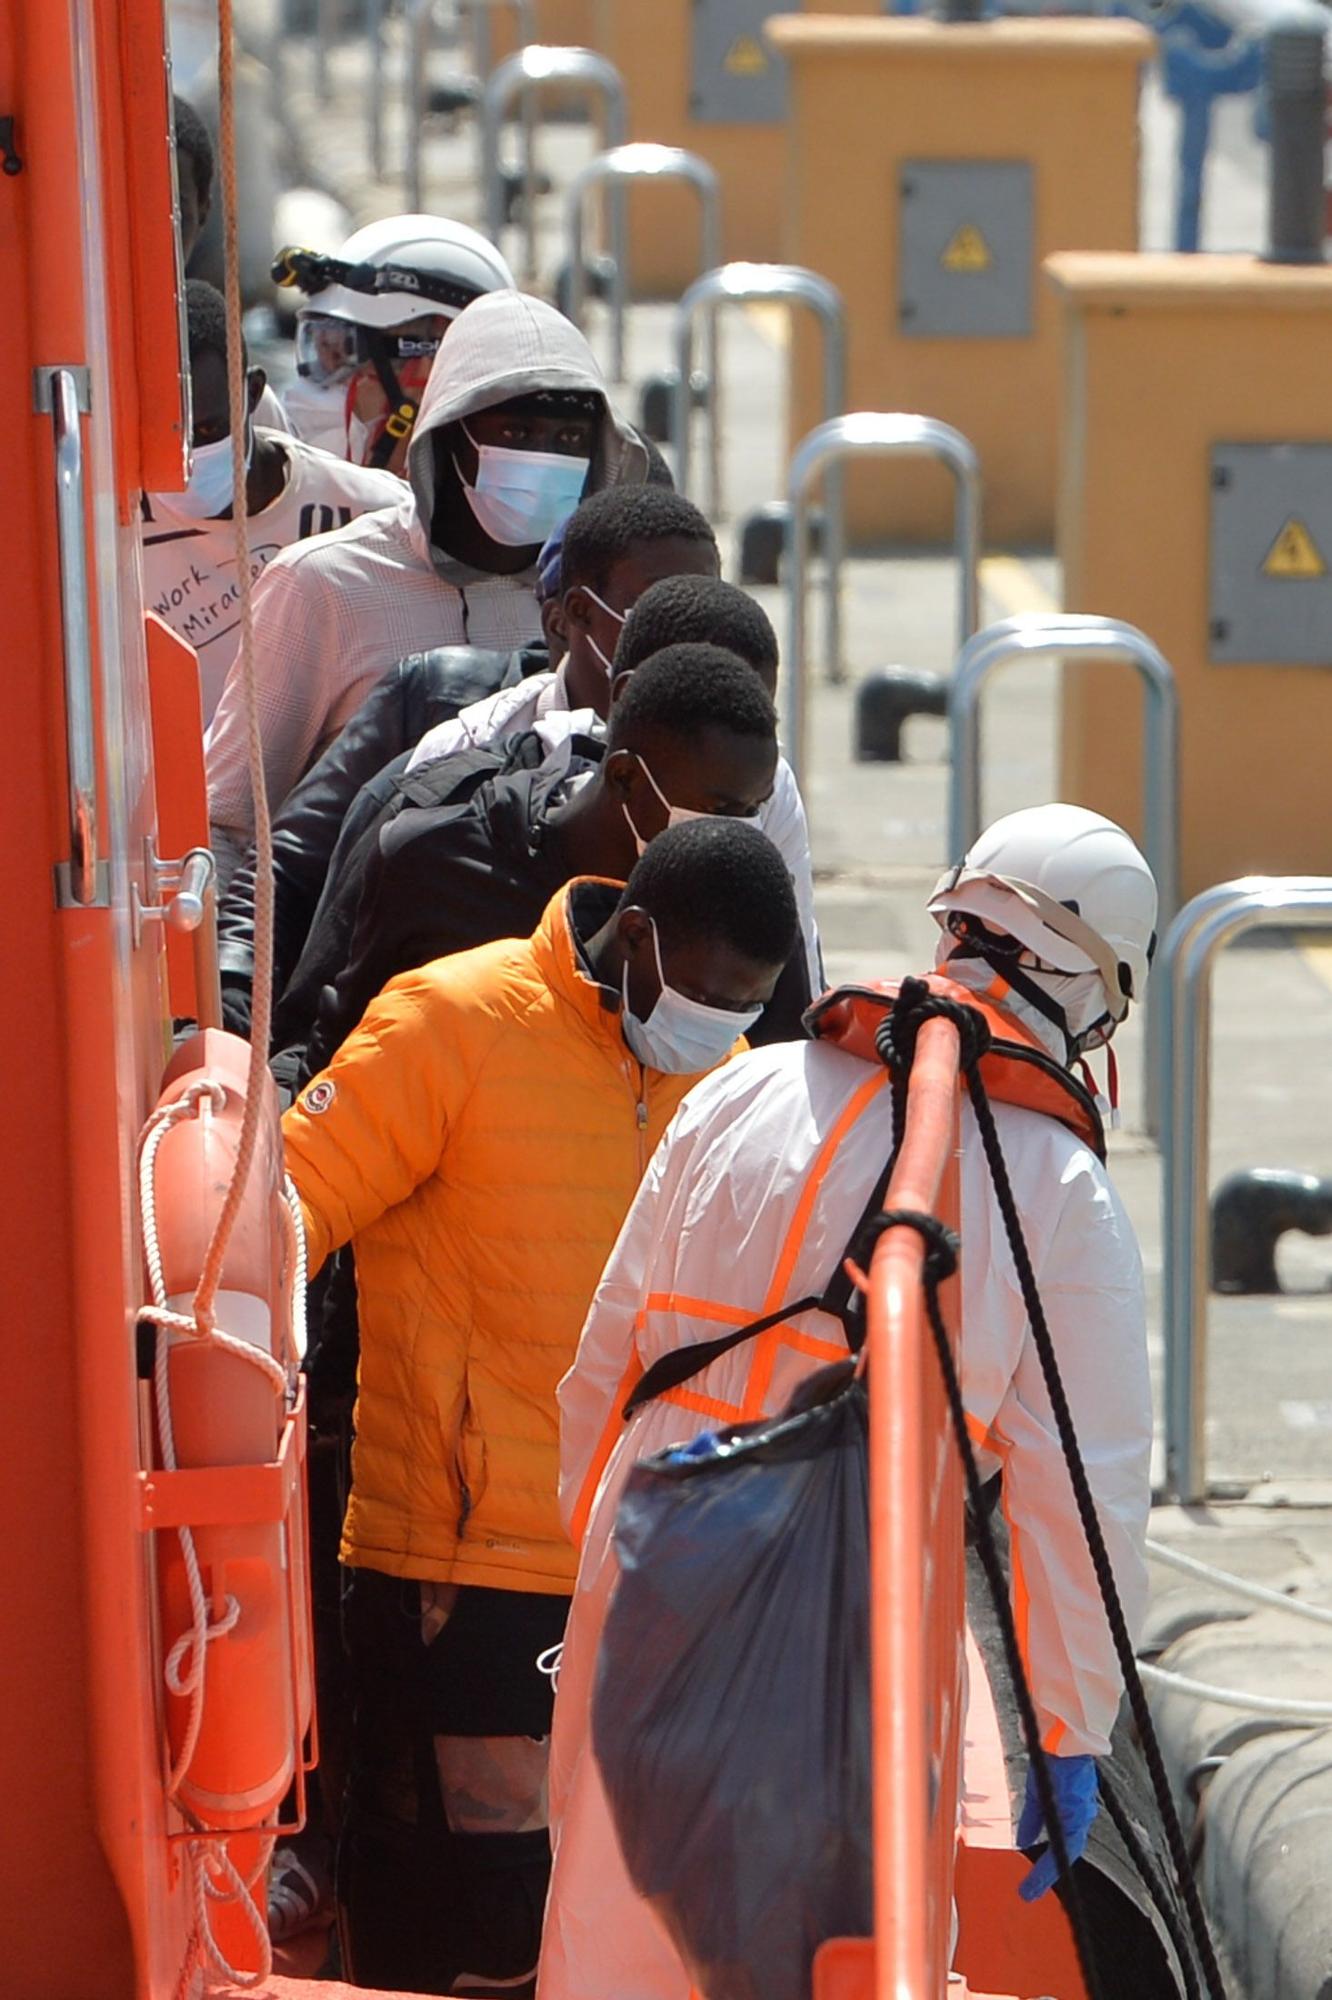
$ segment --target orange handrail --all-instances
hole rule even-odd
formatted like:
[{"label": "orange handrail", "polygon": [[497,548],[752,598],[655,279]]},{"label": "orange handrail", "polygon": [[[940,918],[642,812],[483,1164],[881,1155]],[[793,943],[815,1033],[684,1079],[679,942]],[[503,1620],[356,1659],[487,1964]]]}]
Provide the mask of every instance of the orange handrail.
[{"label": "orange handrail", "polygon": [[[918,1231],[902,1225],[880,1236],[870,1270],[869,1314],[872,1728],[876,2000],[937,2000],[947,1987],[962,1713],[964,1604],[961,1480],[944,1393],[925,1313],[923,1279],[926,1245]],[[940,1018],[923,1023],[916,1046],[902,1146],[884,1206],[930,1212],[955,1230],[958,1220],[959,1050],[956,1026]],[[955,1340],[958,1283],[951,1279],[942,1290],[945,1322]]]}]

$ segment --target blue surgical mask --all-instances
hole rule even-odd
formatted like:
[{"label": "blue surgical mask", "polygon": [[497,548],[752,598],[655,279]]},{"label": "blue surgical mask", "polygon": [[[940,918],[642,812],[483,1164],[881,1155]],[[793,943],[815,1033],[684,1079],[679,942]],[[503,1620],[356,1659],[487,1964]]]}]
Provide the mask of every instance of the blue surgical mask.
[{"label": "blue surgical mask", "polygon": [[640,1020],[631,1009],[628,994],[628,964],[624,969],[622,984],[622,1033],[629,1048],[645,1067],[672,1074],[696,1074],[712,1068],[726,1056],[738,1038],[746,1034],[763,1012],[762,1005],[736,1012],[712,1007],[686,997],[665,980],[655,922],[652,942],[661,991],[646,1020]]},{"label": "blue surgical mask", "polygon": [[[232,440],[229,435],[212,443],[192,448],[189,483],[183,493],[162,496],[168,507],[193,518],[208,519],[220,515],[234,503]],[[247,423],[245,461],[247,471],[253,447],[253,435]]]},{"label": "blue surgical mask", "polygon": [[478,443],[463,424],[463,430],[478,456],[475,484],[469,483],[454,460],[466,499],[481,529],[492,540],[508,548],[542,544],[576,507],[582,495],[590,464],[589,458]]}]

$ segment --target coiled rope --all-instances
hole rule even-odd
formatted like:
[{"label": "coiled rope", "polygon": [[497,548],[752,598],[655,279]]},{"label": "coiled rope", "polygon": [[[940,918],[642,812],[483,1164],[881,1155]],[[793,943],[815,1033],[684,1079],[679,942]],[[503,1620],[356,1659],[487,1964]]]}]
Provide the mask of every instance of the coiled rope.
[{"label": "coiled rope", "polygon": [[[153,1304],[145,1314],[158,1326],[155,1378],[157,1413],[164,1467],[176,1469],[169,1394],[169,1335],[212,1341],[261,1369],[285,1397],[291,1388],[286,1370],[272,1356],[218,1329],[214,1309],[230,1241],[253,1167],[268,1081],[265,1059],[271,1023],[274,902],[271,831],[256,696],[253,647],[252,578],[247,518],[245,444],[247,405],[239,269],[235,113],[235,48],[233,0],[218,0],[219,147],[223,218],[228,381],[239,629],[238,659],[246,720],[248,760],[254,807],[256,862],[252,1051],[235,1162],[187,1315],[168,1312],[157,1240],[152,1176],[157,1147],[178,1116],[198,1115],[198,1105],[218,1087],[202,1083],[149,1123],[141,1156],[140,1195]],[[225,1845],[200,1836],[187,1844],[196,1927],[181,1978],[184,1986],[199,1952],[235,1984],[253,1988],[267,1981],[273,1964],[266,1917],[255,1894],[271,1853],[272,1839],[265,1840],[251,1880],[243,1879]],[[186,1738],[168,1776],[168,1793],[177,1793],[197,1742],[203,1708],[208,1644],[233,1628],[240,1611],[231,1596],[220,1619],[210,1622],[192,1534],[184,1527],[179,1532],[191,1606],[191,1627],[172,1648],[164,1669],[168,1688],[191,1699]],[[217,1944],[210,1917],[210,1902],[238,1901],[255,1937],[259,1963],[253,1972],[231,1966]],[[286,1337],[291,1345],[293,1324],[304,1325],[304,1237],[291,1188],[284,1191],[289,1230],[290,1314]]]}]

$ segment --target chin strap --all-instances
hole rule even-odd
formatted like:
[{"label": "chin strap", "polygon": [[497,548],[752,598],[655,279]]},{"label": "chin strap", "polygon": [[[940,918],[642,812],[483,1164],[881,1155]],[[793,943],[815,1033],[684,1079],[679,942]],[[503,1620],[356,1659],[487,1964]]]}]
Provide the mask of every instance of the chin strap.
[{"label": "chin strap", "polygon": [[367,329],[367,343],[370,357],[378,380],[388,403],[390,412],[384,430],[372,449],[368,463],[373,469],[386,469],[399,443],[410,436],[416,422],[418,407],[406,395],[380,338],[372,329]]},{"label": "chin strap", "polygon": [[[1065,1046],[1064,1063],[1071,1068],[1078,1055],[1078,1050],[1068,1031],[1064,1009],[1017,963],[1016,954],[990,953],[974,939],[969,937],[962,948],[950,954],[950,958],[978,958],[988,965],[1005,988],[1015,991],[1053,1025],[1063,1038]],[[999,1002],[1002,996],[993,991],[989,997]]]}]

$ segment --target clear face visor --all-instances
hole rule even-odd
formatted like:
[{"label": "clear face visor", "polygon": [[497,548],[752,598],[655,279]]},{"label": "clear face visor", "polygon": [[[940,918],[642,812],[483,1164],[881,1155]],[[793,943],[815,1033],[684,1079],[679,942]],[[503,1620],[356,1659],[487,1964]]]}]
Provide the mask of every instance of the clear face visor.
[{"label": "clear face visor", "polygon": [[[373,360],[370,332],[353,321],[325,314],[302,314],[297,321],[295,347],[298,375],[323,388],[348,381],[357,370]],[[432,360],[439,347],[441,336],[435,333],[402,331],[377,334],[381,355],[392,365],[415,360]]]},{"label": "clear face visor", "polygon": [[295,338],[295,349],[298,374],[316,384],[326,386],[348,379],[364,357],[361,349],[360,330],[354,322],[327,315],[308,314],[298,317]]},{"label": "clear face visor", "polygon": [[[1104,988],[1111,1020],[1118,1022],[1128,1011],[1130,998],[1121,987],[1119,962],[1112,948],[1076,912],[1028,882],[960,864],[943,874],[930,899],[930,906],[970,886],[985,885],[1014,895],[1038,920],[1044,929],[1082,953],[1097,973]],[[953,935],[961,935],[966,924],[987,923],[962,910],[951,912],[946,909],[937,913],[944,925]],[[1069,972],[1083,968],[1061,966],[1045,958],[1038,947],[1014,937],[1014,956],[1029,952],[1035,961],[1053,971]]]}]

